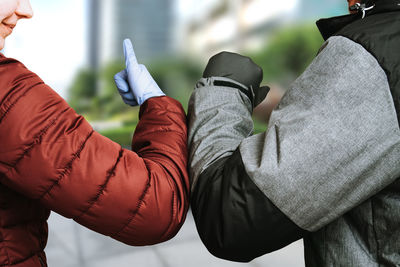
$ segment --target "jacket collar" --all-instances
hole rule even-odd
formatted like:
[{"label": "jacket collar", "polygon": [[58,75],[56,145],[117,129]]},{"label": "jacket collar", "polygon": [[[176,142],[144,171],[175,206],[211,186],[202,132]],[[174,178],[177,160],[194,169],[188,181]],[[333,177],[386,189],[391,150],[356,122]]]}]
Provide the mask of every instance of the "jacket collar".
[{"label": "jacket collar", "polygon": [[[324,39],[326,40],[333,35],[339,31],[347,25],[355,21],[362,19],[361,14],[357,13],[358,14],[353,14],[341,16],[325,19],[321,19],[317,21],[317,25]],[[376,14],[389,12],[400,11],[400,0],[378,0],[376,3],[374,8],[366,12],[366,16],[370,16]]]}]

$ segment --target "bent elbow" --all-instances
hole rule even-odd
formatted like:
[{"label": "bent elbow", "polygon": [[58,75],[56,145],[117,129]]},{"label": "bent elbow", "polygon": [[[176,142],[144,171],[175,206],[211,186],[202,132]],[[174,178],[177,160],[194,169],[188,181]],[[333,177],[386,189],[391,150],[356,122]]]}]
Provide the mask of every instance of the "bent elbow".
[{"label": "bent elbow", "polygon": [[197,230],[203,243],[209,252],[216,257],[226,260],[238,262],[249,262],[259,256],[261,255],[254,252],[251,237],[245,240],[241,232],[246,229],[237,228],[230,224],[227,224],[216,218],[212,220],[207,216],[209,218],[206,218],[194,213]]},{"label": "bent elbow", "polygon": [[245,244],[243,245],[239,242],[232,240],[221,243],[218,237],[201,237],[203,243],[206,247],[209,252],[216,257],[222,259],[237,262],[246,263],[251,261],[261,255],[254,255],[254,252],[248,247]]},{"label": "bent elbow", "polygon": [[133,246],[142,246],[153,245],[161,243],[169,240],[176,236],[182,225],[182,223],[173,222],[171,223],[165,223],[157,221],[157,219],[153,219],[148,221],[148,223],[140,225],[131,223],[133,224],[127,226],[120,232],[111,236],[111,237],[128,245]]},{"label": "bent elbow", "polygon": [[[211,235],[199,232],[199,234],[203,243],[209,252],[216,257],[226,260],[245,263],[249,262],[259,257],[276,251],[293,242],[295,240],[286,241],[280,239],[276,236],[269,237],[258,237],[248,233],[247,239],[244,235],[237,237],[234,236],[238,233],[233,232],[225,233],[225,236],[216,234]],[[261,232],[259,236],[263,236]]]},{"label": "bent elbow", "polygon": [[136,246],[142,246],[158,244],[169,240],[176,236],[185,221],[188,208],[188,204],[187,197],[181,200],[176,198],[174,193],[169,192],[171,197],[160,197],[160,195],[155,195],[151,193],[137,213],[133,216],[119,233],[112,237],[126,244]]},{"label": "bent elbow", "polygon": [[[212,221],[209,216],[199,216],[199,214],[194,214],[197,228],[200,237],[203,243],[211,254],[222,259],[238,262],[249,262],[258,257],[275,251],[285,246],[298,239],[298,237],[291,234],[288,237],[281,233],[282,228],[277,227],[266,222],[262,224],[255,225],[249,221],[243,220],[233,220],[231,216],[227,216],[221,220],[221,217],[215,217]],[[291,233],[290,229],[284,228],[288,230]]]}]

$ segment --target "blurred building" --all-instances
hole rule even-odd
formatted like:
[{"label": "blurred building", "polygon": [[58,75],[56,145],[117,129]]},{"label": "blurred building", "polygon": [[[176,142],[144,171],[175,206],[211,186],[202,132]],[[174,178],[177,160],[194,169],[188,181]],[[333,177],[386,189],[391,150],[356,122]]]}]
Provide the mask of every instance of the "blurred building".
[{"label": "blurred building", "polygon": [[100,10],[100,0],[87,0],[87,8],[89,12],[88,23],[88,44],[87,48],[88,62],[89,66],[93,68],[97,68],[99,64],[98,53],[99,55],[99,42],[100,34],[99,32],[100,28],[99,26],[100,22],[100,18],[99,14]]},{"label": "blurred building", "polygon": [[189,45],[187,46],[191,53],[210,55],[222,50],[236,51],[245,50],[252,50],[264,44],[269,32],[273,30],[286,21],[292,19],[291,15],[297,6],[298,0],[287,0],[285,4],[273,1],[257,0],[223,0],[216,1],[214,7],[208,11],[207,15],[195,19],[189,23],[186,29],[186,41]]},{"label": "blurred building", "polygon": [[172,0],[88,0],[89,22],[89,30],[88,28],[89,42],[88,52],[90,66],[96,69],[103,64],[123,57],[122,43],[125,38],[129,38],[132,40],[136,54],[139,60],[143,61],[147,61],[156,57],[162,56],[171,52],[173,19]]},{"label": "blurred building", "polygon": [[206,15],[193,18],[185,29],[186,33],[186,49],[188,53],[205,55],[209,56],[221,50],[240,51],[246,50],[247,51],[256,49],[264,45],[271,33],[287,23],[296,23],[299,21],[313,21],[318,18],[323,17],[342,15],[346,13],[347,4],[347,0],[294,0],[276,1],[254,0],[220,0],[214,2],[214,7],[206,11]]}]

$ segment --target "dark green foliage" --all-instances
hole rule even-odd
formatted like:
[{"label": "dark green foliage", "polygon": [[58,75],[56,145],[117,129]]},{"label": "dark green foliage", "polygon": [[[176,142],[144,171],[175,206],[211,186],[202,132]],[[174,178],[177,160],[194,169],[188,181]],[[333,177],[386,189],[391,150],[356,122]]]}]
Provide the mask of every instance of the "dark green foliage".
[{"label": "dark green foliage", "polygon": [[112,129],[101,131],[100,132],[102,135],[112,140],[113,141],[118,143],[125,147],[129,147],[131,143],[134,130],[135,130],[136,125],[127,125],[129,126],[124,126],[120,128],[116,129]]},{"label": "dark green foliage", "polygon": [[97,76],[95,72],[91,70],[87,69],[81,69],[77,74],[70,88],[68,97],[70,105],[79,113],[83,113],[90,112],[92,107],[92,100],[96,95],[96,84]]},{"label": "dark green foliage", "polygon": [[125,67],[124,63],[120,61],[116,61],[108,64],[100,71],[100,84],[97,96],[101,109],[99,113],[102,116],[100,117],[105,119],[119,113],[122,113],[129,110],[131,108],[123,102],[117,90],[116,86],[114,82],[114,75],[119,72],[123,70]]},{"label": "dark green foliage", "polygon": [[151,74],[159,86],[167,95],[180,101],[185,108],[187,107],[187,103],[191,93],[196,83],[202,74],[202,67],[194,61],[186,58],[169,58],[165,59],[161,59],[153,62],[148,65],[148,69]]},{"label": "dark green foliage", "polygon": [[264,80],[266,83],[275,82],[281,83],[282,85],[286,86],[302,73],[316,55],[323,42],[323,40],[316,26],[314,25],[307,24],[298,26],[291,27],[281,30],[273,35],[265,47],[260,51],[251,55],[254,61],[262,67],[264,71]]},{"label": "dark green foliage", "polygon": [[[107,119],[114,116],[128,111],[132,108],[124,104],[120,96],[114,83],[114,75],[125,68],[123,61],[116,61],[108,64],[97,74],[93,71],[87,70],[81,70],[77,75],[69,91],[69,102],[74,109],[79,113],[85,114],[92,119]],[[187,105],[187,101],[196,82],[201,75],[201,69],[198,65],[187,59],[181,58],[164,58],[145,65],[160,87],[167,95],[176,99],[182,103],[185,108]]]}]

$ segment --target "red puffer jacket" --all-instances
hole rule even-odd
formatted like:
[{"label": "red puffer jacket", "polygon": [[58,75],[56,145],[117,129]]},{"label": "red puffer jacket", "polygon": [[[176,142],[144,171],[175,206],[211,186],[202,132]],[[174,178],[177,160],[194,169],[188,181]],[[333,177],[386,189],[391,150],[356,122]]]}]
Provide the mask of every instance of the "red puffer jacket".
[{"label": "red puffer jacket", "polygon": [[131,245],[150,245],[170,239],[177,233],[184,221],[188,207],[187,145],[186,117],[180,103],[168,97],[151,98],[142,105],[140,111],[140,120],[133,138],[132,147],[133,152],[125,149],[94,131],[87,121],[76,113],[66,102],[33,73],[28,70],[18,61],[7,58],[0,54],[0,266],[34,267],[47,265],[43,250],[47,240],[47,220],[50,209],[93,230]]}]

